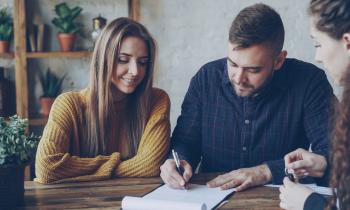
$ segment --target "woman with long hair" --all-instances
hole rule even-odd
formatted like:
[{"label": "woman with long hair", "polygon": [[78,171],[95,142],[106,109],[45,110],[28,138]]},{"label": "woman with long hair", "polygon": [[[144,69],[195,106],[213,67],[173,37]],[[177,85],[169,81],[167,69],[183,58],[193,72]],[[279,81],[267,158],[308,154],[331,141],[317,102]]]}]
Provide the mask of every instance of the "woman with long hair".
[{"label": "woman with long hair", "polygon": [[[285,178],[284,185],[280,189],[280,207],[286,209],[325,209],[323,208],[332,209],[350,210],[350,0],[311,0],[309,11],[311,22],[311,36],[316,42],[316,54],[315,59],[323,64],[335,81],[344,88],[342,97],[340,103],[336,105],[336,117],[331,146],[330,160],[329,163],[331,167],[330,186],[334,189],[333,194],[328,203],[326,199],[312,191],[311,189],[292,182]],[[327,167],[327,160],[316,154],[300,149],[290,153],[285,156],[286,169],[292,169],[297,177],[310,176],[320,177],[324,175]]]},{"label": "woman with long hair", "polygon": [[107,179],[113,177],[143,177],[159,175],[159,168],[168,153],[170,134],[170,123],[169,119],[170,101],[168,96],[164,91],[152,87],[156,48],[154,40],[144,26],[128,18],[118,18],[109,23],[102,32],[95,45],[90,68],[90,80],[88,88],[78,91],[68,92],[60,95],[55,101],[38,147],[36,158],[36,181],[40,183],[56,183],[82,181],[91,181]]}]

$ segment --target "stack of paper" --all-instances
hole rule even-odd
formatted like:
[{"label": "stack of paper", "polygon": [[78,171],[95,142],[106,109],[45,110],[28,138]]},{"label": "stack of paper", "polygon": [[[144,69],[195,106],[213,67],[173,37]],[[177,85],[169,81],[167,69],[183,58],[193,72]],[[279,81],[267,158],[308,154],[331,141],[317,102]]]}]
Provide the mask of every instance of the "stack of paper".
[{"label": "stack of paper", "polygon": [[141,198],[137,197],[125,197],[122,202],[122,209],[125,210],[159,210],[165,210],[163,209],[171,210],[175,209],[188,210],[206,210],[212,209],[218,205],[233,193],[235,189],[225,190],[221,190],[218,188],[209,188],[205,185],[189,184],[189,190],[179,190],[173,189],[165,185],[162,186],[150,193]]}]

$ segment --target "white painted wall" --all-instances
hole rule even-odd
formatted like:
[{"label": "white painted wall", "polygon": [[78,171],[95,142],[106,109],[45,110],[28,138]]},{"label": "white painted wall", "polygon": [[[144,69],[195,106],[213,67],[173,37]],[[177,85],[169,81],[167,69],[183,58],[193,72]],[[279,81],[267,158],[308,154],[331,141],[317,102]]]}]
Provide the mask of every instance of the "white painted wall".
[{"label": "white painted wall", "polygon": [[307,12],[308,1],[302,0],[289,1],[283,0],[212,0],[176,0],[172,1],[160,0],[154,0],[152,1],[141,1],[141,11],[142,17],[141,22],[145,24],[154,35],[158,43],[159,51],[157,63],[157,72],[155,76],[156,85],[166,90],[170,95],[172,104],[171,115],[172,128],[175,126],[177,117],[180,113],[182,101],[186,92],[191,78],[199,69],[204,64],[209,61],[226,56],[229,28],[234,18],[240,10],[255,3],[263,2],[271,6],[279,12],[285,25],[286,36],[285,41],[285,48],[288,52],[288,57],[293,57],[314,63],[314,52],[313,43],[310,39],[308,25],[309,27]]},{"label": "white painted wall", "polygon": [[[191,78],[202,65],[212,60],[226,56],[229,26],[238,12],[245,7],[260,2],[266,3],[276,9],[281,15],[285,26],[286,34],[285,48],[288,52],[289,57],[293,57],[314,63],[313,57],[314,53],[313,44],[309,36],[308,25],[308,18],[306,10],[309,1],[301,0],[290,1],[282,0],[184,0],[141,0],[141,21],[151,32],[157,41],[158,45],[158,54],[155,78],[155,85],[167,91],[170,96],[172,105],[171,112],[172,129],[180,112],[180,107]],[[49,66],[60,74],[69,73],[64,85],[65,90],[84,88],[88,81],[89,60],[55,59],[43,59],[39,60],[30,60],[29,73],[31,80],[31,107],[35,112],[39,107],[36,98],[42,93],[36,79],[36,71],[45,69]],[[72,6],[78,5],[84,8],[81,19],[86,27],[85,34],[91,30],[91,19],[100,13],[109,20],[116,17],[127,15],[127,0],[72,0],[67,2]],[[53,16],[53,6],[62,0],[27,0],[31,5],[31,11],[40,13],[44,22],[50,24],[51,28],[50,50],[57,50],[58,46],[54,35],[56,31],[50,23]],[[79,42],[79,48],[87,48],[92,44],[87,40]],[[5,2],[12,2],[9,0],[0,0],[0,6]]]}]

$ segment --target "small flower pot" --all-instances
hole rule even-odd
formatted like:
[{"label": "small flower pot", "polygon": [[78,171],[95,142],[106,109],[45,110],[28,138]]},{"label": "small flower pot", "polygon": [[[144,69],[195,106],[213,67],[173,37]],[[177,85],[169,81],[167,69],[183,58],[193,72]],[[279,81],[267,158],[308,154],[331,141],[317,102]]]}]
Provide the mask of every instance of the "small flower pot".
[{"label": "small flower pot", "polygon": [[8,53],[9,51],[9,47],[10,45],[8,41],[4,41],[0,40],[0,53]]},{"label": "small flower pot", "polygon": [[55,97],[40,97],[41,110],[41,114],[45,116],[48,116],[50,112],[53,102],[54,104]]},{"label": "small flower pot", "polygon": [[0,209],[14,209],[18,206],[22,206],[24,201],[24,165],[1,165],[0,168]]},{"label": "small flower pot", "polygon": [[74,34],[62,33],[60,33],[57,35],[61,50],[62,51],[66,52],[73,51],[75,40],[76,39],[76,35]]}]

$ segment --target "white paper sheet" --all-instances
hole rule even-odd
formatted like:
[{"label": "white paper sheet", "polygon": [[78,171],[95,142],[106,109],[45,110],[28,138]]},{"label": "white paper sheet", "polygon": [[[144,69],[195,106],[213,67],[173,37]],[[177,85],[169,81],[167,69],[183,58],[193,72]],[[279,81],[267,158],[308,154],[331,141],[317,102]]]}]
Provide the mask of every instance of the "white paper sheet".
[{"label": "white paper sheet", "polygon": [[[332,188],[325,187],[319,186],[318,186],[315,184],[301,184],[303,185],[310,188],[316,192],[323,195],[331,196],[332,194]],[[264,186],[271,187],[279,187],[282,185],[275,185],[269,184]]]},{"label": "white paper sheet", "polygon": [[122,210],[207,210],[207,206],[203,203],[195,203],[187,202],[183,201],[183,202],[164,200],[147,199],[139,197],[131,197],[127,196],[123,198],[122,203]]},{"label": "white paper sheet", "polygon": [[230,194],[235,191],[235,189],[225,190],[221,190],[218,188],[209,188],[205,185],[190,184],[189,190],[179,190],[173,189],[165,185],[158,188],[152,192],[146,195],[142,198],[132,197],[125,197],[122,202],[122,210],[150,210],[148,209],[156,210],[163,210],[165,209],[170,210],[174,209],[191,210],[207,210],[211,209],[222,201],[226,197]]}]

